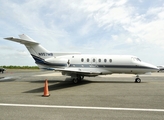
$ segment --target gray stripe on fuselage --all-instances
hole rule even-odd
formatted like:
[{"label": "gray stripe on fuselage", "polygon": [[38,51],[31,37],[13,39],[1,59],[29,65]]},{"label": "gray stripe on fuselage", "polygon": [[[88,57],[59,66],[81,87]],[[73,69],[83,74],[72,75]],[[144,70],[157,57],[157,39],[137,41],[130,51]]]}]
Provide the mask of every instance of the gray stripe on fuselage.
[{"label": "gray stripe on fuselage", "polygon": [[135,68],[140,69],[151,69],[153,68],[143,66],[129,65],[104,65],[100,64],[102,65],[96,64],[71,64],[70,67],[79,67],[90,68],[94,68],[92,67],[97,68],[124,68],[135,69],[133,68],[137,69]]},{"label": "gray stripe on fuselage", "polygon": [[54,63],[50,63],[39,57],[31,54],[34,59],[36,64],[49,66],[50,67],[64,67],[68,65],[66,64],[62,64]]}]

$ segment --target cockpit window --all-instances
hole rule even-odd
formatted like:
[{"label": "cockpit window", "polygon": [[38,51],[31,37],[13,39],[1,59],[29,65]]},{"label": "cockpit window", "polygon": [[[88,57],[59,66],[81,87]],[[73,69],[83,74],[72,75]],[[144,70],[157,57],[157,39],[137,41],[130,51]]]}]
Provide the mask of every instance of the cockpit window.
[{"label": "cockpit window", "polygon": [[140,62],[142,61],[138,58],[136,58],[138,62],[139,60]]},{"label": "cockpit window", "polygon": [[140,62],[142,61],[138,58],[134,57],[132,57],[132,61],[136,61]]}]

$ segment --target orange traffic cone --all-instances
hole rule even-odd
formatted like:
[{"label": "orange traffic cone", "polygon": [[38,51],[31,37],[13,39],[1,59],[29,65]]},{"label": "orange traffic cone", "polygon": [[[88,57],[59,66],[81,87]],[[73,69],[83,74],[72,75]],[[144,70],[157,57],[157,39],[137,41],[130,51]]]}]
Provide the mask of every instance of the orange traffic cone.
[{"label": "orange traffic cone", "polygon": [[49,97],[50,96],[48,86],[48,80],[45,80],[44,93],[42,96],[45,97]]}]

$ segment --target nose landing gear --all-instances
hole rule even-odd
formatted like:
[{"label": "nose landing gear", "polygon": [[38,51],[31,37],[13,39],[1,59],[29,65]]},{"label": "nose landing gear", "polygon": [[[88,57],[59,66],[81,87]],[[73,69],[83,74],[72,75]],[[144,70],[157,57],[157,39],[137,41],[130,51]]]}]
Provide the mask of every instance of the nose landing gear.
[{"label": "nose landing gear", "polygon": [[141,78],[140,80],[139,75],[137,75],[135,81],[135,83],[141,83]]}]

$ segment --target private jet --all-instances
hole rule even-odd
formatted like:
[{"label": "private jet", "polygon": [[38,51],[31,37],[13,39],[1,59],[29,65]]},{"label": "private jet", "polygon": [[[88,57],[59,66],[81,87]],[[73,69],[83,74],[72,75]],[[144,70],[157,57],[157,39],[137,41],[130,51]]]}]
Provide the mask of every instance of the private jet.
[{"label": "private jet", "polygon": [[74,84],[78,83],[86,77],[94,77],[100,75],[115,74],[113,73],[136,74],[135,83],[140,83],[141,81],[139,75],[151,72],[157,72],[159,69],[154,65],[141,61],[138,57],[130,55],[94,55],[90,54],[72,53],[54,53],[49,51],[43,47],[37,42],[30,38],[29,36],[23,34],[18,36],[21,38],[8,37],[4,39],[20,43],[25,45],[25,46],[28,50],[35,61],[35,62],[39,67],[41,69],[46,70],[50,70],[59,71],[64,75],[70,76]]}]

